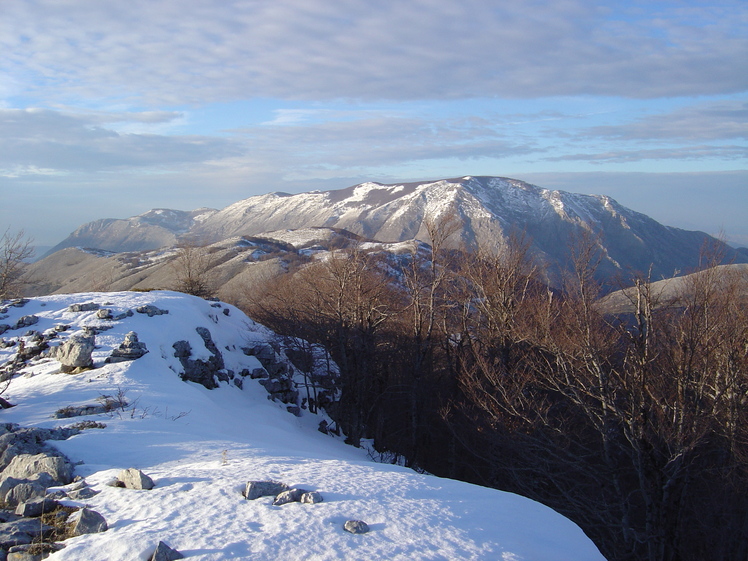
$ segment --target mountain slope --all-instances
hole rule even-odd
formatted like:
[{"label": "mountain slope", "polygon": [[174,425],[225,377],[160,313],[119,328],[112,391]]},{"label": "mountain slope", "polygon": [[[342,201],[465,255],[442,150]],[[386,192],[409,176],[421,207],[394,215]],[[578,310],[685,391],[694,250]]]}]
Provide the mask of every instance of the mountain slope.
[{"label": "mountain slope", "polygon": [[428,241],[425,219],[435,220],[453,213],[462,221],[462,229],[450,240],[453,246],[483,247],[490,250],[500,247],[512,233],[524,233],[532,242],[532,251],[538,260],[554,269],[570,261],[569,243],[587,231],[600,237],[600,247],[604,257],[601,267],[601,276],[651,269],[655,278],[672,276],[675,272],[696,267],[703,244],[712,239],[708,235],[664,226],[643,214],[625,208],[609,197],[574,194],[544,189],[516,180],[494,177],[465,177],[432,182],[385,185],[374,183],[366,183],[341,190],[290,195],[278,193],[252,197],[229,206],[194,227],[193,233],[204,239],[213,241],[236,235],[253,235],[274,230],[315,226],[342,228],[363,236],[386,242],[404,241],[415,238]]},{"label": "mountain slope", "polygon": [[202,208],[190,212],[168,209],[153,209],[141,215],[125,219],[101,219],[82,225],[61,242],[46,253],[45,257],[68,247],[84,247],[119,252],[149,250],[176,244],[179,236],[188,232],[198,223],[217,211],[213,209]]},{"label": "mountain slope", "polygon": [[[109,531],[66,540],[66,548],[50,556],[50,560],[122,561],[145,558],[160,539],[193,560],[375,560],[412,559],[562,561],[603,560],[593,545],[574,524],[542,505],[515,495],[412,472],[404,468],[371,463],[362,452],[315,430],[319,417],[305,412],[297,418],[272,401],[256,381],[245,378],[242,390],[224,382],[214,391],[179,379],[181,367],[173,346],[176,340],[188,340],[196,358],[211,355],[194,328],[208,329],[229,370],[257,367],[257,359],[242,352],[241,347],[273,336],[233,307],[171,292],[145,293],[90,293],[32,299],[24,306],[6,308],[2,321],[13,326],[21,316],[36,315],[35,330],[48,333],[56,325],[70,325],[59,337],[65,339],[84,328],[109,328],[96,336],[95,369],[74,375],[59,374],[59,362],[48,357],[29,364],[3,395],[18,406],[0,412],[3,422],[49,427],[65,423],[51,417],[60,408],[94,402],[103,395],[125,394],[130,406],[86,418],[107,424],[105,429],[90,429],[55,445],[78,465],[75,470],[99,493],[85,502],[108,519]],[[240,493],[247,480],[274,479],[322,493],[324,503],[272,506],[269,497],[246,501]],[[133,362],[103,363],[129,331],[136,331],[150,352]],[[127,466],[142,469],[157,482],[152,491],[134,491],[105,485]],[[147,304],[170,313],[151,317],[140,312],[117,320],[100,319],[97,311],[71,312],[69,305],[92,302],[111,310],[115,317]],[[347,519],[362,519],[371,526],[368,535],[351,535],[341,529]],[[25,327],[6,331],[3,336],[8,343],[29,336]],[[0,348],[0,362],[12,358],[16,347]]]}]

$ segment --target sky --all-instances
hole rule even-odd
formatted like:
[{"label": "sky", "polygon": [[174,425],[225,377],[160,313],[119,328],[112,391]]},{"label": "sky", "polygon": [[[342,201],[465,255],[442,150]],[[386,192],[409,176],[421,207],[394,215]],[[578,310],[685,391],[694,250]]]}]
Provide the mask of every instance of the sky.
[{"label": "sky", "polygon": [[221,208],[244,198],[277,190],[290,193],[341,188],[367,181],[390,183],[480,175],[518,178],[546,188],[609,196],[668,225],[723,235],[733,245],[748,246],[748,4],[743,0],[594,1],[590,0],[169,0],[1,0],[0,5],[0,229],[23,230],[39,245],[55,245],[81,224],[101,218],[126,218],[154,208]]}]

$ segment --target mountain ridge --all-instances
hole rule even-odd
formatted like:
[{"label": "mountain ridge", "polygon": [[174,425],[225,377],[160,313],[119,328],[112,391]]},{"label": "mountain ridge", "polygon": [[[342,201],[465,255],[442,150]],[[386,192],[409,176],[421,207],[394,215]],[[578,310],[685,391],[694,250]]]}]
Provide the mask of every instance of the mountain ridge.
[{"label": "mountain ridge", "polygon": [[[122,239],[121,248],[130,247],[150,236],[154,244],[164,239],[172,246],[185,236],[205,244],[237,236],[253,236],[289,228],[325,227],[343,229],[364,237],[384,242],[399,242],[416,239],[428,241],[428,223],[454,214],[461,222],[461,228],[449,242],[454,247],[480,248],[498,251],[513,233],[524,234],[531,243],[531,251],[537,261],[556,273],[572,259],[570,247],[574,240],[589,233],[598,237],[602,256],[601,275],[607,278],[636,271],[662,278],[698,267],[701,249],[709,243],[721,243],[707,234],[663,225],[642,213],[627,208],[605,195],[585,195],[544,188],[511,178],[484,176],[467,176],[433,181],[386,184],[367,182],[342,189],[291,194],[278,192],[253,196],[236,202],[220,210],[206,210],[183,231],[150,225],[140,216],[115,225],[124,230],[120,233],[106,223],[100,226],[103,243],[96,245],[96,233],[69,238],[57,247],[83,246],[114,250],[118,236]],[[726,254],[740,262],[746,261],[746,256],[725,247]],[[85,239],[91,243],[73,243]]]}]

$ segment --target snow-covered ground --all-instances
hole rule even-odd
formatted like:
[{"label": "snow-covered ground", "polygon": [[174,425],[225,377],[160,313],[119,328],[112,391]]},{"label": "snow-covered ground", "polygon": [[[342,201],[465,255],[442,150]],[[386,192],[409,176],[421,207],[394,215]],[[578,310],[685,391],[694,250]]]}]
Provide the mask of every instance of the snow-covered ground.
[{"label": "snow-covered ground", "polygon": [[[59,373],[60,363],[49,358],[33,365],[13,381],[3,396],[17,406],[0,412],[0,421],[46,427],[65,426],[86,418],[107,424],[105,429],[89,429],[65,441],[53,443],[77,465],[75,471],[101,493],[85,502],[108,520],[108,531],[70,539],[50,560],[125,561],[145,559],[160,539],[194,560],[425,560],[580,561],[604,559],[577,526],[547,507],[515,495],[437,477],[417,474],[402,467],[372,463],[363,452],[316,430],[320,418],[305,411],[300,418],[286,412],[285,406],[268,400],[264,387],[246,377],[242,390],[224,382],[214,391],[178,378],[182,368],[171,345],[180,339],[189,341],[195,355],[210,356],[194,327],[208,328],[229,369],[256,368],[258,359],[244,355],[240,347],[270,337],[270,332],[252,322],[236,308],[172,292],[94,293],[35,298],[21,308],[10,307],[0,322],[12,326],[21,316],[33,314],[40,319],[36,325],[4,332],[7,341],[30,330],[46,331],[63,322],[73,327],[60,335],[62,340],[86,326],[114,325],[96,336],[95,369],[72,375]],[[322,493],[323,503],[272,506],[272,497],[246,501],[240,493],[248,480],[271,479]],[[53,419],[55,411],[66,406],[96,403],[98,397],[121,394],[131,404],[123,410],[81,418]],[[149,303],[170,313],[151,317],[138,313],[115,322],[96,318],[96,312],[67,312],[68,305],[93,301],[119,314]],[[133,362],[102,363],[129,331],[135,331],[150,352]],[[157,485],[151,492],[107,487],[106,483],[127,467],[137,467],[153,478]],[[365,520],[371,532],[357,536],[342,529],[348,519]],[[0,364],[10,359],[16,348],[0,349]]]}]

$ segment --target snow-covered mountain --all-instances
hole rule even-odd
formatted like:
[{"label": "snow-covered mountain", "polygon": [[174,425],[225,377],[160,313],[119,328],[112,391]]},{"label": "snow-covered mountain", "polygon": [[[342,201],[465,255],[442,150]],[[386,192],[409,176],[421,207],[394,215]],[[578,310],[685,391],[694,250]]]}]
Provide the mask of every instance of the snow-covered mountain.
[{"label": "snow-covered mountain", "polygon": [[[662,225],[645,215],[623,207],[611,198],[600,195],[584,195],[545,189],[516,180],[497,177],[468,177],[420,183],[389,184],[365,183],[340,190],[306,192],[294,195],[275,193],[251,197],[216,212],[206,212],[193,222],[187,233],[193,238],[209,243],[235,236],[252,236],[277,230],[313,227],[325,227],[345,229],[364,237],[386,242],[396,242],[414,239],[428,240],[425,219],[435,220],[453,213],[461,220],[461,230],[450,239],[450,244],[471,247],[497,248],[513,233],[524,233],[532,242],[532,251],[538,260],[550,265],[552,269],[569,264],[569,240],[585,231],[599,235],[604,256],[600,272],[605,276],[652,269],[654,278],[665,277],[696,267],[703,244],[713,238],[701,232],[687,231]],[[108,224],[83,226],[75,238],[69,238],[57,247],[84,246],[125,252],[141,222],[129,218],[121,232]],[[745,255],[736,257],[738,261],[746,261]]]},{"label": "snow-covered mountain", "polygon": [[453,245],[465,244],[469,247],[497,248],[513,233],[524,233],[532,242],[532,250],[538,260],[555,267],[569,263],[569,244],[573,236],[586,231],[600,236],[604,259],[600,271],[607,276],[618,272],[647,271],[651,264],[654,278],[697,267],[701,247],[710,237],[705,234],[664,226],[643,214],[627,209],[609,197],[598,195],[585,195],[549,190],[508,178],[468,177],[422,183],[391,184],[365,183],[342,190],[289,195],[280,193],[252,197],[229,206],[211,216],[195,227],[194,232],[208,241],[236,235],[252,235],[277,229],[316,226],[343,228],[366,237],[388,242],[413,239],[428,240],[425,219],[435,220],[454,212],[462,222],[461,230],[450,240]]},{"label": "snow-covered mountain", "polygon": [[186,234],[196,225],[218,211],[214,209],[202,208],[190,212],[168,209],[153,209],[143,214],[125,219],[101,219],[82,225],[59,244],[50,249],[45,256],[69,247],[84,247],[117,252],[149,250],[176,244],[179,236]]},{"label": "snow-covered mountain", "polygon": [[[242,349],[268,343],[273,335],[231,306],[172,292],[122,293],[74,294],[34,298],[18,306],[5,306],[0,313],[3,328],[0,365],[42,343],[55,347],[81,334],[95,334],[92,369],[75,374],[61,374],[59,359],[41,355],[28,360],[2,396],[16,405],[0,412],[1,422],[49,428],[86,420],[107,426],[87,429],[66,440],[51,442],[75,464],[75,470],[96,494],[84,499],[65,499],[64,504],[74,507],[87,506],[105,517],[109,530],[68,539],[63,549],[52,554],[49,560],[126,561],[147,559],[160,540],[194,560],[415,560],[596,561],[604,559],[577,526],[547,507],[515,495],[371,462],[362,450],[346,446],[339,439],[316,430],[321,418],[304,410],[297,417],[287,411],[288,406],[271,400],[258,380],[240,375],[262,367],[259,357]],[[271,496],[247,501],[241,491],[249,480],[274,480],[321,493],[323,503],[273,505]],[[180,379],[186,368],[178,341],[188,342],[192,359],[210,361],[219,351],[224,365],[215,390]],[[107,485],[123,468],[138,468],[156,481],[153,490],[125,489]],[[131,331],[149,351],[138,359],[120,362],[105,362]],[[80,406],[105,402],[105,396],[123,397],[127,404],[102,412],[60,419],[60,410],[85,412]],[[350,519],[364,520],[371,531],[355,536],[342,528]]]}]

